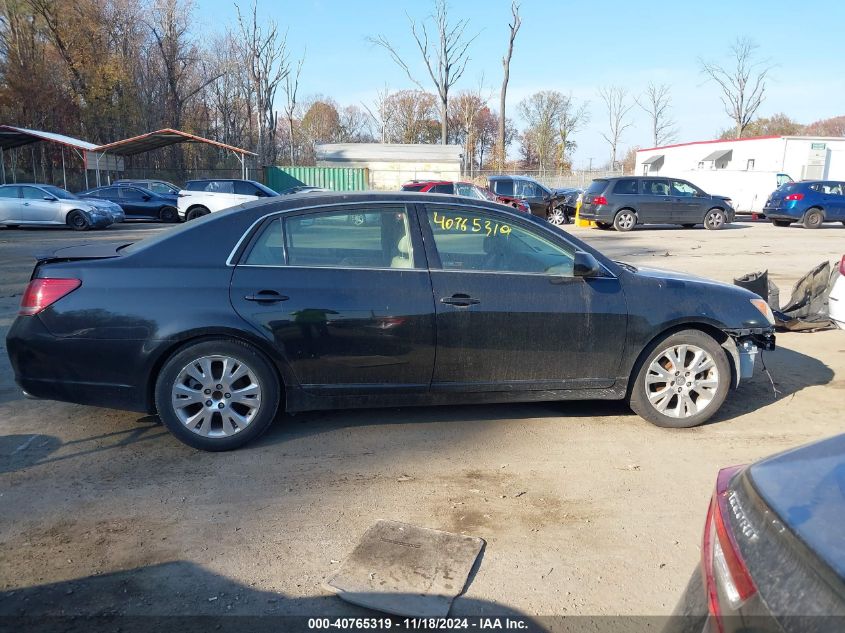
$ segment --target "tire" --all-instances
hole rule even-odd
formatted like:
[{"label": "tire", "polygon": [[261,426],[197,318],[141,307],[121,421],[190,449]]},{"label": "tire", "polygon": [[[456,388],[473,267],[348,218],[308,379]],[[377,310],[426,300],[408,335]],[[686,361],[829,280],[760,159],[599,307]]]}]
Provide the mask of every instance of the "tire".
[{"label": "tire", "polygon": [[[718,411],[726,398],[731,382],[731,369],[726,352],[716,340],[707,334],[698,330],[680,330],[651,345],[641,361],[635,368],[636,375],[630,388],[629,405],[639,416],[657,426],[669,428],[689,428],[703,423]],[[704,369],[693,376],[684,376],[685,370],[703,365]],[[679,362],[685,367],[677,369],[681,352],[685,357]],[[678,379],[687,381],[677,385]],[[660,382],[665,377],[667,382]]]},{"label": "tire", "polygon": [[[212,339],[192,344],[173,355],[162,368],[157,378],[155,388],[155,402],[157,411],[163,423],[178,440],[194,448],[206,451],[225,451],[235,449],[255,439],[267,430],[277,414],[280,400],[281,385],[273,368],[263,355],[250,345],[236,340]],[[224,372],[236,379],[228,383]],[[239,390],[247,391],[239,397],[235,394]],[[235,375],[244,371],[242,376]]]},{"label": "tire", "polygon": [[196,206],[188,210],[186,214],[186,221],[194,220],[209,214],[210,212],[208,209],[202,206]]},{"label": "tire", "polygon": [[824,215],[821,209],[813,208],[807,211],[804,216],[802,222],[803,227],[807,229],[817,229],[824,223]]},{"label": "tire", "polygon": [[566,213],[565,208],[561,205],[548,210],[547,213],[547,221],[555,226],[562,226],[569,223],[569,219]]},{"label": "tire", "polygon": [[179,221],[179,217],[177,209],[173,207],[163,207],[160,211],[159,215],[159,219],[163,222],[168,223],[175,223]]},{"label": "tire", "polygon": [[78,210],[74,210],[69,213],[66,221],[68,226],[72,229],[78,231],[83,231],[91,229],[90,224],[85,214]]},{"label": "tire", "polygon": [[709,230],[719,230],[723,228],[726,222],[726,216],[724,210],[717,208],[709,209],[705,216],[703,222],[705,228]]},{"label": "tire", "polygon": [[695,227],[695,224],[688,223],[680,225],[685,229],[690,229]]},{"label": "tire", "polygon": [[615,215],[613,222],[613,226],[616,231],[625,232],[632,230],[637,222],[637,218],[635,212],[629,209],[622,209]]},{"label": "tire", "polygon": [[786,227],[791,226],[792,222],[788,220],[772,220],[772,224],[777,227]]}]

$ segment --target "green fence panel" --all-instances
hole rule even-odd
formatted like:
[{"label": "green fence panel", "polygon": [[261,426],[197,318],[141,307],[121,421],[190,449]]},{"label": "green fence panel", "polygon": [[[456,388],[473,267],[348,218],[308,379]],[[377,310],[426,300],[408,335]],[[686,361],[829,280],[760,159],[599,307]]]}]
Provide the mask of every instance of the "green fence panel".
[{"label": "green fence panel", "polygon": [[267,166],[265,170],[265,182],[270,188],[280,192],[295,186],[305,185],[321,187],[338,191],[357,191],[369,189],[369,170],[364,168],[315,167],[310,166]]}]

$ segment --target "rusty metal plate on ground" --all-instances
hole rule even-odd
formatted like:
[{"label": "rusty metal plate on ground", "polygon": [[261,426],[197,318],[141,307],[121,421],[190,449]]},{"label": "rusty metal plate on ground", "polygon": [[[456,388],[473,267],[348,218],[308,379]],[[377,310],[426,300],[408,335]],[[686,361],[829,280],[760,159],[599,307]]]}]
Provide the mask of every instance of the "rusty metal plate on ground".
[{"label": "rusty metal plate on ground", "polygon": [[354,550],[327,584],[341,598],[354,604],[396,615],[412,617],[441,617],[447,615],[454,598],[461,594],[484,543],[481,538],[449,533],[392,521],[380,520],[366,532]]}]

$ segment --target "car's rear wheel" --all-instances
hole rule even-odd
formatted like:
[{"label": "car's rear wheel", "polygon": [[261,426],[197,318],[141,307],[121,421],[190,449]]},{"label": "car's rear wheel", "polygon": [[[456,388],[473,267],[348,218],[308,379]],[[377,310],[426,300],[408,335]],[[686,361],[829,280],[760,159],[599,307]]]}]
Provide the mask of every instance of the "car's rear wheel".
[{"label": "car's rear wheel", "polygon": [[66,222],[68,226],[74,230],[79,231],[89,230],[90,224],[84,213],[78,210],[75,210],[68,214]]},{"label": "car's rear wheel", "polygon": [[622,232],[626,232],[633,229],[637,222],[636,214],[631,209],[623,209],[618,212],[614,218],[613,225],[616,230]]},{"label": "car's rear wheel", "polygon": [[715,208],[709,210],[705,216],[703,223],[706,229],[711,230],[718,230],[723,228],[726,222],[725,211]]},{"label": "car's rear wheel", "polygon": [[824,223],[824,215],[820,208],[814,208],[807,211],[804,216],[802,222],[804,228],[811,229],[817,229]]},{"label": "car's rear wheel", "polygon": [[159,217],[162,222],[169,223],[173,223],[177,222],[179,218],[178,213],[176,208],[172,207],[164,207],[160,210]]},{"label": "car's rear wheel", "polygon": [[792,222],[788,220],[772,220],[773,225],[777,227],[789,227]]},{"label": "car's rear wheel", "polygon": [[267,430],[276,415],[280,399],[280,384],[275,372],[267,360],[253,347],[239,341],[216,339],[194,344],[181,350],[166,362],[158,376],[155,388],[156,409],[164,425],[181,441],[197,449],[209,451],[223,451],[237,448],[256,438]]},{"label": "car's rear wheel", "polygon": [[563,206],[558,206],[548,210],[547,217],[548,222],[556,226],[560,226],[568,224],[568,217]]},{"label": "car's rear wheel", "polygon": [[194,220],[209,214],[210,212],[208,209],[202,206],[196,206],[188,210],[186,214],[186,220],[189,221]]},{"label": "car's rear wheel", "polygon": [[727,355],[718,342],[706,333],[696,330],[683,330],[672,334],[652,346],[639,366],[630,391],[629,405],[638,415],[657,426],[673,428],[686,428],[701,424],[717,412],[726,398],[731,381],[731,371]]}]

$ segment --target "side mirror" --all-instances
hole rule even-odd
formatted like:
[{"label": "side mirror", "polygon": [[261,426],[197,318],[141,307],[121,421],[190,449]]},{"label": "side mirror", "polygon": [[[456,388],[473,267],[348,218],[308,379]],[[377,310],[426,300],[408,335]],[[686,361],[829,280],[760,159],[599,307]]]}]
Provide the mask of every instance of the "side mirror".
[{"label": "side mirror", "polygon": [[573,270],[573,275],[576,277],[589,278],[601,276],[602,272],[601,266],[594,256],[589,253],[581,251],[576,251],[574,255]]}]

